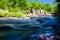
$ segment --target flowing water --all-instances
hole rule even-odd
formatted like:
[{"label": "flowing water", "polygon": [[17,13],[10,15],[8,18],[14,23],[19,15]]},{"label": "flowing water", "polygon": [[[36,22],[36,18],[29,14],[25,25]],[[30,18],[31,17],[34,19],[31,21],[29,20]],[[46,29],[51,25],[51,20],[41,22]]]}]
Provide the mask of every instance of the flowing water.
[{"label": "flowing water", "polygon": [[[50,18],[49,17],[42,17],[42,18],[39,17],[39,18],[31,18],[31,19],[18,19],[18,20],[13,20],[13,19],[11,20],[10,18],[9,20],[0,20],[0,26],[1,26],[1,28],[0,28],[0,40],[36,40],[36,37],[41,34],[46,34],[46,33],[54,34],[54,31],[52,26],[55,22],[54,21],[53,18],[50,17]],[[2,25],[4,25],[2,28]],[[31,38],[34,38],[34,39],[31,39]],[[2,29],[4,28],[5,30]],[[6,24],[7,26],[5,26]],[[9,26],[9,29],[8,26]],[[6,29],[8,29],[6,30]],[[37,40],[39,40],[37,39]],[[5,28],[4,27],[5,27]],[[5,28],[6,28],[6,29]]]}]

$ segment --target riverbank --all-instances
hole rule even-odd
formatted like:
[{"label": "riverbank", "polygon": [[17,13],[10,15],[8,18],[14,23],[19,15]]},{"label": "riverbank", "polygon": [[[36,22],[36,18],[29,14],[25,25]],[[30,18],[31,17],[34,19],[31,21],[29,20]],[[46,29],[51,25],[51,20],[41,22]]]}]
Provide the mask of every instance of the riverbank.
[{"label": "riverbank", "polygon": [[48,17],[46,18],[50,17],[51,18],[53,16],[25,16],[23,17],[0,17],[0,20],[4,20],[7,19],[5,20],[11,19],[15,20],[24,19],[28,19],[35,18],[39,18]]}]

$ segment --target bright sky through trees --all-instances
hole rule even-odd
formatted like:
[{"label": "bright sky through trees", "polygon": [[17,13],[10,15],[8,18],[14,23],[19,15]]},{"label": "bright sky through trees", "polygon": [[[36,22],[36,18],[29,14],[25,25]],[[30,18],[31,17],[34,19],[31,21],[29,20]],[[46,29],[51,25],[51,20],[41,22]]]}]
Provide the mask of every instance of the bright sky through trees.
[{"label": "bright sky through trees", "polygon": [[[53,4],[55,0],[36,0],[34,1],[41,2],[42,2],[46,4]],[[30,2],[35,0],[28,0]]]}]

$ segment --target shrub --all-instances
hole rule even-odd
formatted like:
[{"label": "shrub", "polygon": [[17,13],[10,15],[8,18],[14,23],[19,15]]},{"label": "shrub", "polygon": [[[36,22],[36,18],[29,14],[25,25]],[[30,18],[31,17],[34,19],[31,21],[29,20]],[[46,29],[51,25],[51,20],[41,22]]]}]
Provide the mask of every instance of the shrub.
[{"label": "shrub", "polygon": [[22,13],[24,12],[18,12],[20,13],[16,12],[12,12],[4,13],[0,12],[0,17],[22,17],[26,15],[27,14]]}]

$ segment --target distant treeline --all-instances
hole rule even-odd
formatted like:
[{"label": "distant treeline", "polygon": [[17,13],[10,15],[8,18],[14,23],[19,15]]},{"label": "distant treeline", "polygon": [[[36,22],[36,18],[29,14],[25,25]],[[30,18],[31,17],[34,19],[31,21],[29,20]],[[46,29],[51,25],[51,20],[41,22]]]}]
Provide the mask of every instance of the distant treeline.
[{"label": "distant treeline", "polygon": [[52,4],[46,4],[39,2],[34,2],[36,1],[30,2],[27,1],[29,0],[0,0],[0,9],[5,9],[3,10],[7,9],[7,10],[16,12],[20,10],[30,10],[32,8],[38,9],[42,9],[49,12],[53,12],[54,11],[56,7],[51,5]]}]

